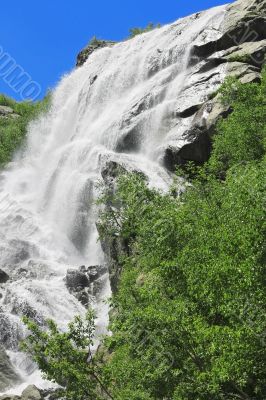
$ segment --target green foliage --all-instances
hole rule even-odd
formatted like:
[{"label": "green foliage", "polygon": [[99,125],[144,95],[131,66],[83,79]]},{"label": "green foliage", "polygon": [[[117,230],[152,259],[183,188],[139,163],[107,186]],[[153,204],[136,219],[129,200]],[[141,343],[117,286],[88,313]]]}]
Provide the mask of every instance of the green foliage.
[{"label": "green foliage", "polygon": [[253,160],[261,160],[265,152],[266,138],[266,69],[263,70],[261,84],[247,84],[243,85],[234,78],[230,78],[222,87],[220,91],[224,102],[231,105],[234,112],[226,119],[221,121],[218,126],[214,142],[213,150],[210,162],[211,170],[221,177],[225,175],[227,169],[234,165],[246,163]]},{"label": "green foliage", "polygon": [[113,353],[111,360],[106,367],[112,381],[114,398],[121,400],[142,399],[206,400],[249,399],[264,400],[266,392],[266,352],[265,237],[266,230],[265,219],[265,78],[264,74],[262,85],[250,84],[243,86],[231,78],[221,89],[223,100],[232,105],[233,111],[230,117],[219,124],[218,133],[214,140],[214,150],[210,161],[203,168],[189,169],[188,176],[194,176],[190,186],[179,199],[171,193],[163,194],[148,188],[144,179],[138,175],[125,175],[119,178],[116,194],[107,193],[108,206],[101,216],[101,234],[104,239],[115,236],[128,245],[120,255],[120,263],[123,268],[118,292],[113,299],[113,305],[116,309],[111,326],[113,334],[106,344]]},{"label": "green foliage", "polygon": [[131,28],[129,32],[130,32],[130,36],[128,37],[132,38],[140,34],[148,32],[161,27],[161,24],[158,24],[154,25],[153,23],[149,23],[145,28],[138,28],[140,27]]},{"label": "green foliage", "polygon": [[13,118],[12,116],[3,118],[0,117],[0,166],[2,166],[11,160],[13,154],[23,142],[27,131],[27,127],[30,121],[38,117],[40,113],[47,111],[50,101],[50,95],[48,94],[42,101],[34,102],[17,102],[12,99],[0,94],[0,105],[7,106],[11,107],[18,116]]},{"label": "green foliage", "polygon": [[126,176],[120,180],[117,194],[120,204],[120,217],[117,232],[129,241],[129,256],[124,253],[123,270],[119,290],[113,301],[118,311],[111,327],[113,335],[109,340],[109,346],[114,352],[112,360],[108,367],[115,383],[115,398],[122,399],[142,398],[135,394],[135,387],[140,387],[143,398],[158,399],[211,399],[239,398],[241,391],[263,400],[265,374],[264,345],[266,325],[265,314],[266,303],[264,281],[263,250],[262,246],[265,235],[264,207],[265,195],[264,166],[255,164],[229,171],[226,183],[222,184],[208,177],[204,185],[199,181],[180,199],[150,191],[139,177]]},{"label": "green foliage", "polygon": [[101,380],[99,376],[100,366],[97,362],[97,357],[92,358],[91,349],[95,331],[94,316],[93,312],[89,311],[84,319],[78,316],[69,324],[67,332],[60,332],[55,322],[51,320],[47,321],[47,330],[42,329],[34,322],[26,318],[22,319],[30,332],[29,336],[21,345],[22,350],[29,353],[42,371],[45,378],[60,385],[62,388],[59,392],[59,397],[71,400],[95,400],[112,399]]}]

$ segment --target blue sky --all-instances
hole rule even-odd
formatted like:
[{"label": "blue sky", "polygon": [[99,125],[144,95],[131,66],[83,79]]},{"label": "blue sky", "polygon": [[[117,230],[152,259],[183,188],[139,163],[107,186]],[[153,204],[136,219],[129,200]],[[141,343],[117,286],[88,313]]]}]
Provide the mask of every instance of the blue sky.
[{"label": "blue sky", "polygon": [[[184,1],[172,0],[136,0],[132,1],[120,0],[74,0],[14,0],[2,2],[1,7],[0,38],[0,56],[6,53],[15,60],[16,64],[24,69],[32,80],[38,83],[41,89],[39,97],[43,96],[49,87],[54,87],[60,76],[74,67],[76,56],[80,49],[85,46],[91,37],[95,35],[100,38],[114,40],[120,40],[127,37],[129,28],[138,26],[143,27],[151,22],[164,24],[175,20],[180,17],[214,6],[224,4],[227,0],[188,0]],[[4,93],[19,99],[21,94],[15,92],[0,75],[0,93]]]}]

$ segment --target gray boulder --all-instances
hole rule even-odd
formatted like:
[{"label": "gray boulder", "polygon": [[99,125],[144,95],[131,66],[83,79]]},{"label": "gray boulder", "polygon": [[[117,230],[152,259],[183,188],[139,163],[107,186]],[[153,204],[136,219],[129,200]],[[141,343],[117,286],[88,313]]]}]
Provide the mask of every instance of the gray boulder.
[{"label": "gray boulder", "polygon": [[227,61],[238,61],[247,63],[255,66],[260,67],[264,64],[265,60],[266,50],[266,39],[256,42],[249,42],[238,45],[240,46],[235,46],[221,53],[219,57],[223,58]]},{"label": "gray boulder", "polygon": [[70,268],[67,272],[66,279],[66,286],[71,290],[76,291],[79,289],[83,289],[86,287],[88,287],[90,282],[89,281],[87,275],[79,270],[71,269]]},{"label": "gray boulder", "polygon": [[234,46],[239,46],[246,42],[255,42],[266,39],[266,4],[265,0],[256,0],[252,3],[248,0],[238,0],[228,6],[222,29],[223,33],[217,40],[208,42],[198,46],[194,46],[193,52],[195,56],[202,57],[206,57],[214,53],[214,52],[224,50]]},{"label": "gray boulder", "polygon": [[1,269],[0,270],[0,284],[5,283],[9,280],[9,276],[6,272]]},{"label": "gray boulder", "polygon": [[22,393],[21,400],[42,400],[43,398],[40,391],[38,389],[35,385],[29,385]]}]

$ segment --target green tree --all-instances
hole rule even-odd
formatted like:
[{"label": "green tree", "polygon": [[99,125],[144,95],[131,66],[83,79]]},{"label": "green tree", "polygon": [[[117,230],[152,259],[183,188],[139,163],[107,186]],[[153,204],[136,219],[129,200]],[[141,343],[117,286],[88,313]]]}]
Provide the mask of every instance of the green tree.
[{"label": "green tree", "polygon": [[45,378],[60,385],[62,389],[59,392],[59,396],[71,400],[94,400],[113,399],[101,378],[101,366],[96,357],[93,357],[91,350],[94,340],[95,328],[95,318],[93,312],[89,311],[83,320],[79,315],[68,325],[68,329],[65,333],[60,331],[54,321],[50,320],[47,321],[47,329],[43,329],[34,322],[25,317],[23,320],[30,333],[26,339],[21,345],[22,350],[30,354],[43,373]]}]

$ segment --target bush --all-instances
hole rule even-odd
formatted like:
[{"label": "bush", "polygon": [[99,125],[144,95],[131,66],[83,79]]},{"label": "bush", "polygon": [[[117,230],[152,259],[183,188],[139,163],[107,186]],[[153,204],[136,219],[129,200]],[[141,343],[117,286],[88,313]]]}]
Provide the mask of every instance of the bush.
[{"label": "bush", "polygon": [[144,28],[135,27],[137,28],[131,28],[129,32],[130,32],[130,34],[129,38],[132,38],[140,34],[148,32],[161,27],[161,24],[154,25],[153,23],[150,23]]},{"label": "bush", "polygon": [[42,371],[45,378],[60,385],[62,388],[57,394],[60,398],[62,397],[68,400],[95,400],[112,399],[107,390],[99,375],[101,365],[97,362],[96,357],[92,358],[91,347],[93,343],[95,328],[93,312],[89,311],[84,319],[78,316],[69,324],[67,332],[60,332],[55,322],[51,320],[47,321],[47,329],[41,329],[36,323],[26,318],[22,319],[30,332],[26,340],[21,345],[21,349],[32,355],[33,359]]},{"label": "bush", "polygon": [[215,136],[213,150],[209,165],[212,171],[222,177],[224,176],[228,168],[234,165],[246,163],[253,160],[260,160],[265,153],[266,139],[266,69],[263,70],[261,84],[256,83],[243,85],[236,80],[231,78],[224,84],[220,90],[224,102],[231,104],[234,111],[227,119],[221,121],[217,128],[217,136]]},{"label": "bush", "polygon": [[50,101],[50,95],[48,94],[42,101],[34,102],[17,102],[12,99],[7,97],[3,95],[0,95],[0,105],[12,107],[13,111],[20,116],[16,118],[8,117],[4,118],[0,118],[0,166],[4,165],[11,160],[13,154],[18,148],[22,144],[27,132],[27,127],[30,121],[38,117],[40,113],[47,111]]}]

